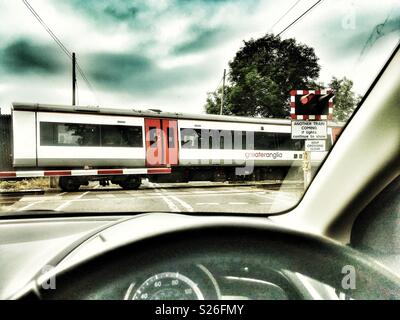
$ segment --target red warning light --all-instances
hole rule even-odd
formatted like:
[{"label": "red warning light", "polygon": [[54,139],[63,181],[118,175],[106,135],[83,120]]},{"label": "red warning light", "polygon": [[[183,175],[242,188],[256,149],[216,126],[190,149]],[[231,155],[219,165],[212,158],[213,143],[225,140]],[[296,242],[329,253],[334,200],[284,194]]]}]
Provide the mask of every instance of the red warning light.
[{"label": "red warning light", "polygon": [[300,98],[301,103],[304,105],[308,104],[313,98],[314,96],[314,94],[310,94],[312,93],[305,95]]}]

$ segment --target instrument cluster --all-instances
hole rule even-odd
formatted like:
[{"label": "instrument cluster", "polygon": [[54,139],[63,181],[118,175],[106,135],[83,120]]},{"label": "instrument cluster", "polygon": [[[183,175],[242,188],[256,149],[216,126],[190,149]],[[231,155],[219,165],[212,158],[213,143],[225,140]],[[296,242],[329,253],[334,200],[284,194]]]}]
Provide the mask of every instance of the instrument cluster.
[{"label": "instrument cluster", "polygon": [[275,271],[271,271],[262,275],[252,268],[247,266],[235,267],[229,268],[210,265],[198,264],[182,264],[148,272],[135,277],[126,289],[124,299],[129,300],[224,300],[273,299],[284,300],[292,298],[294,294],[289,282],[283,274]]}]

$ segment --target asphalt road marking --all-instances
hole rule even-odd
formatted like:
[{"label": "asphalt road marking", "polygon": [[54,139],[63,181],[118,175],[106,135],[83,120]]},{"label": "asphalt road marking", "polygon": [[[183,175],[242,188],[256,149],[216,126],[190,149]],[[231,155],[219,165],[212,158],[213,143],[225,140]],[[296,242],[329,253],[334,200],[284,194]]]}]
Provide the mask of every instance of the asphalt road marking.
[{"label": "asphalt road marking", "polygon": [[64,209],[68,206],[74,201],[72,200],[77,200],[82,198],[90,192],[91,191],[87,191],[74,198],[75,199],[71,199],[63,203],[56,208],[55,211],[60,211]]},{"label": "asphalt road marking", "polygon": [[194,211],[193,207],[186,202],[173,195],[170,195],[167,190],[159,188],[162,187],[158,184],[149,182],[148,185],[153,188],[155,189],[155,193],[161,197],[171,210],[177,212],[181,212],[181,211],[178,207],[172,200],[174,200],[187,210],[188,212],[192,212]]},{"label": "asphalt road marking", "polygon": [[181,212],[181,211],[172,201],[159,191],[156,188],[155,190],[155,194],[156,194],[162,198],[164,202],[165,202],[171,211],[176,212]]},{"label": "asphalt road marking", "polygon": [[[163,189],[157,189],[155,190],[160,190],[160,192],[168,198],[169,198],[176,201],[178,203],[183,207],[189,212],[193,212],[194,210],[192,206],[186,202],[174,195],[170,194],[169,193],[167,190]],[[159,184],[153,184],[157,186]]]},{"label": "asphalt road marking", "polygon": [[52,200],[56,198],[60,198],[63,195],[67,193],[68,192],[63,192],[52,196],[32,197],[26,197],[22,198],[17,202],[25,202],[34,200],[32,201],[35,201],[23,207],[18,209],[17,211],[24,211],[36,205],[36,204],[40,204],[46,201],[47,200]]},{"label": "asphalt road marking", "polygon": [[246,205],[249,203],[247,202],[230,202],[227,204],[234,205]]},{"label": "asphalt road marking", "polygon": [[192,212],[194,211],[193,207],[186,202],[175,196],[169,195],[170,199],[171,198],[183,206],[188,212]]}]

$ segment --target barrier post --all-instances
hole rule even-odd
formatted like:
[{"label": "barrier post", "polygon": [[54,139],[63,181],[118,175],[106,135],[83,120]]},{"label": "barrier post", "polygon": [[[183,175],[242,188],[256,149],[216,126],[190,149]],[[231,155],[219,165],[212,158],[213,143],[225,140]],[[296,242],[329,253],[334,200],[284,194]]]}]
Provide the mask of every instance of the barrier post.
[{"label": "barrier post", "polygon": [[304,151],[303,154],[303,170],[304,190],[306,190],[311,181],[311,176],[312,178],[311,171],[311,155],[309,151]]}]

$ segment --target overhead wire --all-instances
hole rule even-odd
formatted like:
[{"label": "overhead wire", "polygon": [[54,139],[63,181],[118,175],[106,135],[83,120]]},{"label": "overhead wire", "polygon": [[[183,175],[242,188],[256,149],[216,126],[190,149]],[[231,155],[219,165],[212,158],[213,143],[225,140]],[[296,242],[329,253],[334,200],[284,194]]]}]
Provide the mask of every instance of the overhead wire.
[{"label": "overhead wire", "polygon": [[269,29],[269,31],[270,31],[289,13],[301,0],[297,0],[285,13],[281,16],[280,17]]},{"label": "overhead wire", "polygon": [[[62,42],[54,33],[51,29],[44,21],[37,12],[30,4],[27,0],[22,0],[22,1],[29,10],[52,38],[60,48],[67,57],[71,60],[72,60],[72,54]],[[98,103],[99,101],[92,85],[85,74],[82,68],[76,60],[76,67],[81,77],[97,102]]]},{"label": "overhead wire", "polygon": [[286,31],[296,23],[308,13],[315,7],[323,1],[324,0],[319,0],[316,2],[304,12],[281,31],[276,35],[279,36]]}]

